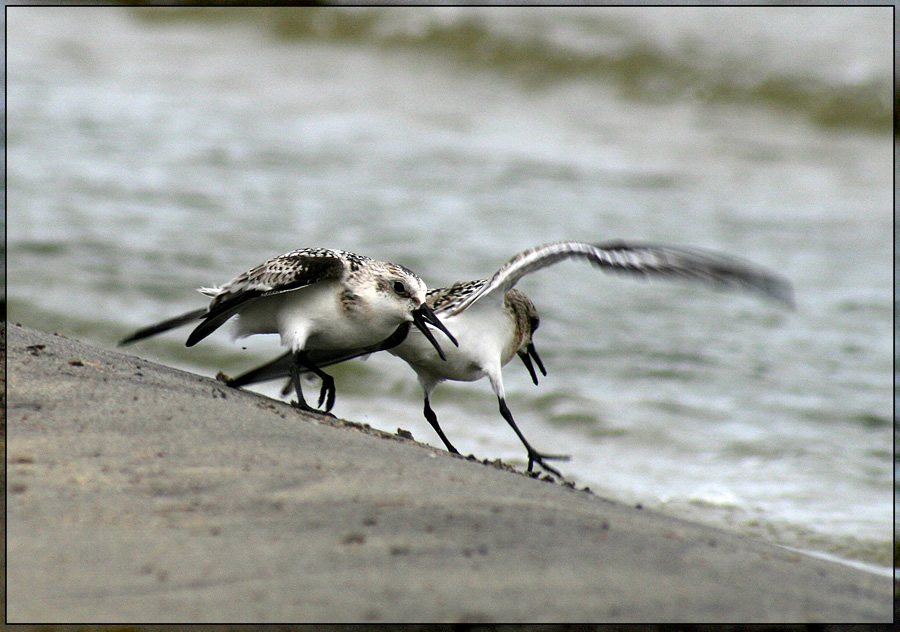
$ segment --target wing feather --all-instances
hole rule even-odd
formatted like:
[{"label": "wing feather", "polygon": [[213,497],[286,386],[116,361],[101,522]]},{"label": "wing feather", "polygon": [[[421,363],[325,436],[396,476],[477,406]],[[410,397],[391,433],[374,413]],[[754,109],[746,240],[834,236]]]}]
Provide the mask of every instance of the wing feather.
[{"label": "wing feather", "polygon": [[592,243],[560,241],[524,250],[511,258],[479,289],[445,311],[444,316],[449,317],[463,311],[477,301],[494,293],[502,296],[525,275],[567,259],[583,259],[604,270],[650,277],[655,276],[684,279],[723,289],[748,291],[788,306],[794,306],[792,285],[783,277],[745,260],[702,249],[619,241]]},{"label": "wing feather", "polygon": [[216,290],[205,288],[203,293],[215,295],[202,322],[192,331],[185,345],[191,347],[209,335],[250,302],[263,297],[295,290],[326,280],[337,280],[343,276],[347,265],[358,265],[367,259],[361,256],[328,249],[301,249],[284,254],[269,260],[240,275]]},{"label": "wing feather", "polygon": [[[352,359],[393,348],[404,341],[410,330],[410,322],[404,322],[386,339],[378,343],[357,349],[352,349],[336,351],[326,351],[312,350],[307,353],[307,360],[319,368],[323,368]],[[235,378],[226,380],[227,385],[237,387],[264,381],[290,376],[292,353],[287,352],[267,363],[259,366]]]}]

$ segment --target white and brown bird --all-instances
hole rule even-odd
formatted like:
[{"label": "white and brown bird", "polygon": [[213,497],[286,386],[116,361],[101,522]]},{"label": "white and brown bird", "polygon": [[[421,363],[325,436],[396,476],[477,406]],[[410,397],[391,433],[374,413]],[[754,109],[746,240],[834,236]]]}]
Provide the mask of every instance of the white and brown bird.
[{"label": "white and brown bird", "polygon": [[[430,403],[430,395],[441,381],[474,381],[487,376],[498,399],[500,412],[528,451],[528,472],[536,463],[551,473],[560,475],[544,461],[569,457],[543,454],[534,449],[519,430],[506,402],[501,368],[517,355],[522,359],[536,385],[538,380],[532,361],[547,375],[531,339],[540,322],[536,309],[529,298],[513,287],[523,276],[566,259],[582,259],[606,271],[628,273],[643,277],[655,277],[696,282],[720,289],[747,291],[788,306],[794,305],[792,285],[782,277],[744,260],[702,249],[617,241],[597,244],[565,241],[542,245],[519,252],[503,265],[490,279],[463,282],[428,292],[427,302],[460,344],[447,350],[445,361],[423,336],[404,325],[382,343],[345,354],[317,354],[313,356],[320,367],[383,349],[403,359],[414,369],[424,392],[424,415],[450,452],[459,453],[442,432]],[[282,357],[226,382],[234,387],[289,376],[289,356]]]},{"label": "white and brown bird", "polygon": [[345,251],[319,248],[306,248],[279,255],[257,266],[219,287],[199,289],[201,293],[212,298],[207,308],[195,310],[139,330],[121,341],[120,345],[131,343],[195,321],[200,321],[187,339],[186,346],[195,345],[233,317],[237,317],[236,337],[275,333],[280,335],[282,345],[289,349],[287,369],[293,380],[300,409],[313,410],[305,402],[300,385],[300,372],[309,371],[322,378],[319,406],[324,402],[326,413],[333,406],[335,394],[334,381],[309,356],[310,352],[339,353],[379,344],[404,324],[414,323],[440,359],[445,354],[425,323],[429,323],[445,333],[455,345],[455,340],[426,303],[426,286],[418,276],[407,268]]}]

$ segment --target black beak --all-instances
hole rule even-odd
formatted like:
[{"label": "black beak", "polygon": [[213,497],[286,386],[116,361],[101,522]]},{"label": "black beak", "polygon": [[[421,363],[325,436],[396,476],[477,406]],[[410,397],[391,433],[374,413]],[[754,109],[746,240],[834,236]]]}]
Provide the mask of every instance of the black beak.
[{"label": "black beak", "polygon": [[546,377],[547,373],[533,343],[529,343],[526,348],[526,352],[520,351],[518,354],[528,370],[535,385],[538,385],[538,378],[531,361],[533,359],[536,364],[543,375]]},{"label": "black beak", "polygon": [[458,342],[437,317],[431,308],[426,303],[422,303],[418,309],[412,311],[413,322],[416,326],[436,349],[441,359],[446,360],[446,357],[441,348],[427,327],[426,323],[430,323],[441,331],[458,347]]}]

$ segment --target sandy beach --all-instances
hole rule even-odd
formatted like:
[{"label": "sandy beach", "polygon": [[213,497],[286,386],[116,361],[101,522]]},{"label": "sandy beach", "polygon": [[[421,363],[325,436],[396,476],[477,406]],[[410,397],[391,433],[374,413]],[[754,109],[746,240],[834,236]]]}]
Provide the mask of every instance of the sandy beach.
[{"label": "sandy beach", "polygon": [[520,622],[889,622],[893,614],[892,579],[606,499],[585,490],[533,478],[506,466],[469,460],[352,422],[302,413],[281,402],[228,388],[212,379],[161,366],[135,356],[12,324],[7,327],[8,382],[7,481],[8,623],[128,622]]}]

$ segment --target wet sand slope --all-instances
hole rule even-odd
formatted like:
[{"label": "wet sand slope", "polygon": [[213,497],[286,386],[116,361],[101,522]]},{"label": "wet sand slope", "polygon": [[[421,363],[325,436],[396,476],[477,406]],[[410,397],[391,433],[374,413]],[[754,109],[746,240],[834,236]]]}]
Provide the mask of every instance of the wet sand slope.
[{"label": "wet sand slope", "polygon": [[10,324],[7,343],[8,363],[8,622],[375,621],[783,621],[862,622],[890,621],[893,591],[890,579],[608,500],[586,492],[454,456],[439,450],[355,424],[306,415],[269,398],[226,388],[216,381],[66,338]]}]

